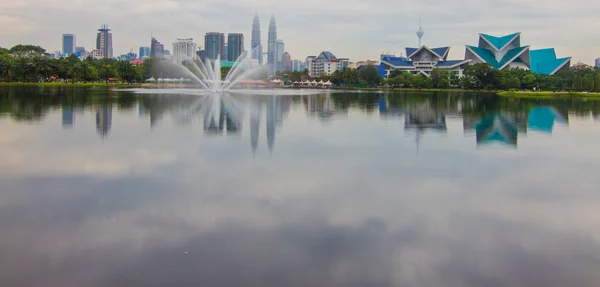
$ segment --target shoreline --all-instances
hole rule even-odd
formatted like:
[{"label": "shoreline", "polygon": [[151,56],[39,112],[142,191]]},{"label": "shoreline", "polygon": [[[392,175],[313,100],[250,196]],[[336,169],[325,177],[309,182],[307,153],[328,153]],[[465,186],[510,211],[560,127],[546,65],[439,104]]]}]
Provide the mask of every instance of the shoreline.
[{"label": "shoreline", "polygon": [[[584,92],[562,91],[555,92],[551,91],[506,91],[484,90],[447,89],[423,88],[425,89],[401,88],[371,88],[349,87],[335,87],[330,89],[323,89],[321,90],[356,91],[378,91],[401,92],[412,92],[416,93],[423,92],[446,92],[450,93],[457,92],[480,93],[495,93],[500,96],[504,97],[519,98],[600,98],[600,92]],[[0,86],[28,86],[51,87],[104,87],[127,88],[183,88],[198,87],[194,85],[166,84],[160,85],[148,83],[137,83],[133,84],[123,83],[86,83],[80,82],[76,83],[54,82],[0,82]],[[285,87],[290,89],[294,89],[297,87]]]},{"label": "shoreline", "polygon": [[600,92],[577,92],[561,91],[557,92],[547,91],[501,91],[497,93],[499,96],[517,98],[600,98]]},{"label": "shoreline", "polygon": [[118,88],[126,87],[141,87],[144,85],[140,84],[114,83],[87,83],[79,82],[75,83],[55,82],[0,82],[0,86],[28,86],[51,87],[120,87]]}]

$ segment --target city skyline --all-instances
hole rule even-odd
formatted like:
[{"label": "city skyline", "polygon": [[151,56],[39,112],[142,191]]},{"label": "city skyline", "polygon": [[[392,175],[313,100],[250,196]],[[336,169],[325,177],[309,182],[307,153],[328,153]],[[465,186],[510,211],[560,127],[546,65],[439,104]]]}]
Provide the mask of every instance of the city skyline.
[{"label": "city skyline", "polygon": [[[115,56],[145,44],[150,34],[167,44],[179,37],[190,37],[199,39],[208,31],[237,31],[251,36],[251,23],[255,10],[264,21],[273,12],[280,21],[278,29],[280,37],[286,40],[289,53],[298,57],[313,54],[317,51],[330,50],[353,59],[375,59],[382,51],[400,54],[405,46],[414,46],[417,41],[415,33],[419,24],[419,16],[422,15],[422,26],[426,33],[422,43],[429,46],[448,45],[452,47],[450,58],[460,57],[465,44],[472,42],[472,35],[483,30],[491,34],[504,34],[519,31],[528,36],[523,40],[532,44],[532,49],[555,47],[558,54],[572,55],[574,63],[581,61],[591,65],[600,53],[596,48],[600,42],[600,35],[587,33],[577,26],[594,26],[600,23],[589,6],[594,2],[581,0],[566,6],[539,2],[501,4],[495,9],[483,9],[491,4],[455,5],[439,10],[426,8],[433,3],[426,2],[406,8],[399,4],[383,1],[367,5],[356,2],[345,3],[340,10],[319,13],[315,8],[304,9],[306,5],[292,4],[291,8],[303,6],[303,11],[296,11],[259,3],[254,6],[233,0],[227,6],[236,17],[216,17],[227,12],[221,8],[211,11],[200,11],[189,1],[143,4],[142,9],[117,9],[116,4],[108,3],[92,14],[87,7],[76,5],[69,9],[82,10],[78,15],[87,21],[78,20],[66,15],[47,17],[48,13],[28,4],[9,4],[3,13],[11,16],[0,18],[7,29],[0,30],[0,46],[8,48],[19,43],[37,44],[51,52],[61,50],[60,35],[67,32],[77,35],[78,42],[90,50],[93,46],[95,35],[89,35],[102,23],[108,23],[113,30]],[[143,17],[140,21],[131,21],[131,17],[122,17],[131,14]],[[409,15],[398,20],[396,11],[404,11]],[[384,11],[378,8],[378,3],[392,5]],[[362,17],[349,17],[348,13],[361,13]],[[400,24],[389,28],[388,21]],[[190,13],[200,13],[191,20]],[[186,25],[174,25],[175,20]],[[346,24],[350,18],[355,22]],[[31,17],[24,17],[28,11]],[[266,38],[262,36],[263,47]]]}]

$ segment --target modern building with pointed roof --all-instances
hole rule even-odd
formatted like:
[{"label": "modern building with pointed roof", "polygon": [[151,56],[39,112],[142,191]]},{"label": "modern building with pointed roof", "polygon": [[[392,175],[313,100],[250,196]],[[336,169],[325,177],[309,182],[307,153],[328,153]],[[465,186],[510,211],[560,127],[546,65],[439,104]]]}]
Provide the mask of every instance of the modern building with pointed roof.
[{"label": "modern building with pointed roof", "polygon": [[499,37],[486,34],[479,34],[479,42],[477,47],[468,45],[466,46],[465,59],[471,60],[470,64],[485,63],[490,64],[492,68],[500,70],[507,68],[520,68],[530,70],[536,73],[543,74],[552,75],[563,69],[569,67],[571,58],[557,58],[553,48],[534,50],[530,50],[530,45],[521,46],[521,32],[515,33]]},{"label": "modern building with pointed roof", "polygon": [[419,48],[414,48],[406,47],[406,53],[407,57],[399,57],[391,55],[381,55],[380,62],[381,60],[380,71],[381,76],[387,76],[392,71],[396,70],[409,72],[413,74],[420,74],[429,78],[431,71],[436,68],[450,70],[452,75],[461,77],[465,66],[471,61],[467,59],[463,60],[448,60],[447,58],[449,53],[450,47],[430,48],[424,45]]}]

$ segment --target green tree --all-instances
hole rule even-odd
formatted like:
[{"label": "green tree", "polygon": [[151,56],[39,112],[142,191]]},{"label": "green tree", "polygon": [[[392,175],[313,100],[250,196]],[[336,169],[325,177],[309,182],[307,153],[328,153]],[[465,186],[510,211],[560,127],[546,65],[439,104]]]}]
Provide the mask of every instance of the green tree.
[{"label": "green tree", "polygon": [[421,75],[417,75],[412,78],[412,83],[411,83],[414,88],[419,88],[417,89],[426,88],[430,88],[432,87],[432,83],[431,79],[425,76]]},{"label": "green tree", "polygon": [[373,66],[367,66],[369,67],[362,68],[360,69],[359,74],[361,79],[365,81],[367,86],[372,87],[376,86],[380,83],[382,79],[379,75],[377,69]]},{"label": "green tree", "polygon": [[514,76],[509,80],[508,87],[510,89],[519,89],[521,86],[521,82],[518,77]]},{"label": "green tree", "polygon": [[449,79],[447,78],[443,78],[438,85],[438,88],[443,89],[449,89],[451,87],[451,83]]},{"label": "green tree", "polygon": [[389,85],[393,87],[401,87],[405,85],[406,83],[406,81],[404,75],[401,74],[399,75],[389,79],[388,82]]},{"label": "green tree", "polygon": [[99,78],[107,82],[108,82],[108,79],[111,78],[115,77],[115,73],[116,74],[114,67],[109,64],[105,64],[107,65],[103,65],[98,72],[98,74]]},{"label": "green tree", "polygon": [[[437,68],[432,70],[430,77],[432,83],[432,87],[435,88],[443,88],[441,87],[442,83],[442,80],[448,80],[450,76],[450,71]],[[447,82],[447,84],[448,88],[450,86],[449,81],[445,81],[444,84],[445,86]]]},{"label": "green tree", "polygon": [[464,72],[465,76],[469,77],[474,81],[475,87],[473,88],[477,88],[488,89],[493,85],[498,82],[498,71],[493,69],[490,64],[484,63],[479,63],[467,66]]},{"label": "green tree", "polygon": [[44,56],[45,54],[45,49],[41,48],[40,46],[30,45],[24,45],[20,44],[12,47],[9,51],[10,54],[17,58],[24,57]]},{"label": "green tree", "polygon": [[13,76],[13,72],[15,64],[14,58],[4,51],[0,51],[0,77],[1,77],[6,81],[11,81]]},{"label": "green tree", "polygon": [[130,62],[124,61],[119,61],[117,64],[117,73],[123,82],[131,82],[135,77],[135,71],[133,67]]},{"label": "green tree", "polygon": [[80,64],[76,64],[69,67],[68,74],[69,78],[71,78],[73,83],[74,83],[80,79],[81,79],[84,72],[81,64],[79,63]]},{"label": "green tree", "polygon": [[521,86],[525,89],[532,90],[535,86],[536,88],[536,77],[532,74],[528,74],[521,79]]}]

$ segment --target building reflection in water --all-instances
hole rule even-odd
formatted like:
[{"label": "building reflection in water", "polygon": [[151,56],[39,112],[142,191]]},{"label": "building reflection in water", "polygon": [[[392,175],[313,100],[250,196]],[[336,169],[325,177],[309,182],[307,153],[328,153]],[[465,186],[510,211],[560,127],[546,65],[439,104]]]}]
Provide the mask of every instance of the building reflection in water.
[{"label": "building reflection in water", "polygon": [[112,106],[108,106],[98,107],[96,111],[96,128],[97,132],[102,138],[106,138],[108,135],[111,129],[112,121]]},{"label": "building reflection in water", "polygon": [[328,93],[324,95],[309,95],[304,97],[305,106],[308,116],[318,118],[321,122],[325,123],[340,115],[342,115],[347,111],[338,106],[333,98],[331,93]]},{"label": "building reflection in water", "polygon": [[466,134],[475,131],[478,146],[486,144],[498,143],[510,146],[517,147],[519,134],[526,134],[531,131],[546,133],[551,134],[557,122],[568,126],[568,115],[550,106],[537,106],[532,108],[527,112],[522,113],[496,112],[491,113],[484,116],[463,116],[463,125]]},{"label": "building reflection in water", "polygon": [[568,113],[562,113],[555,108],[548,106],[536,106],[529,111],[527,124],[530,129],[533,130],[551,134],[553,130],[555,122],[568,125]]},{"label": "building reflection in water", "polygon": [[239,101],[231,96],[225,96],[221,97],[216,97],[208,99],[206,104],[202,110],[204,114],[204,127],[205,135],[211,136],[220,135],[224,135],[224,131],[226,131],[228,135],[239,135],[241,131],[241,120],[243,116],[243,108],[240,107]]},{"label": "building reflection in water", "polygon": [[252,151],[255,155],[258,145],[260,128],[260,124],[262,113],[262,104],[257,101],[252,101],[250,105],[250,136]]},{"label": "building reflection in water", "polygon": [[446,133],[447,129],[445,114],[433,108],[428,101],[420,104],[413,108],[408,108],[405,114],[405,132],[415,132],[415,140],[418,154],[421,136],[428,131]]},{"label": "building reflection in water", "polygon": [[75,112],[72,107],[67,106],[63,106],[62,109],[62,128],[65,129],[72,128],[74,123],[75,117]]}]

